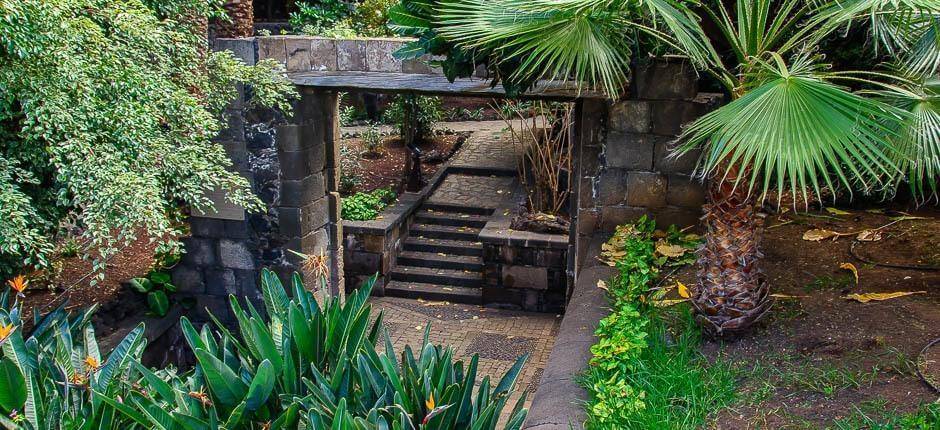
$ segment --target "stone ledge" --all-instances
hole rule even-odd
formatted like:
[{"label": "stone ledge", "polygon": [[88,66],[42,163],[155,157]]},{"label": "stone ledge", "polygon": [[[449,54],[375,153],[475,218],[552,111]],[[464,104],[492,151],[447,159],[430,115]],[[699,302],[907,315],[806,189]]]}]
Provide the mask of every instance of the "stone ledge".
[{"label": "stone ledge", "polygon": [[504,246],[513,246],[539,248],[568,249],[569,234],[551,234],[514,230],[510,228],[511,222],[510,212],[522,198],[521,190],[516,190],[499,204],[492,217],[481,230],[479,234],[480,241],[485,244]]},{"label": "stone ledge", "polygon": [[[588,400],[588,394],[577,381],[577,376],[586,369],[591,356],[590,347],[595,343],[594,332],[599,321],[609,313],[607,298],[604,291],[596,287],[597,281],[610,279],[617,271],[610,267],[600,265],[584,269],[580,272],[557,337],[539,385],[535,392],[528,417],[522,428],[528,430],[573,430],[583,429],[586,419],[585,404]],[[585,261],[596,261],[592,258]]]}]

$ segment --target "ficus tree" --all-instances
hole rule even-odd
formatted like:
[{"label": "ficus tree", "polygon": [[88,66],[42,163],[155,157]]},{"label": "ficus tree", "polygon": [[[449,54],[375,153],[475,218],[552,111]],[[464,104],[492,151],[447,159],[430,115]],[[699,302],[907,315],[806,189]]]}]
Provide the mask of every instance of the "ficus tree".
[{"label": "ficus tree", "polygon": [[225,189],[229,200],[253,209],[259,206],[245,179],[227,169],[231,163],[222,146],[212,140],[224,125],[224,106],[235,97],[235,83],[251,84],[254,103],[287,109],[286,98],[293,89],[276,63],[265,61],[248,67],[228,52],[207,53],[209,43],[197,24],[220,10],[220,0],[25,0],[0,3],[0,224],[0,279],[14,272],[46,268],[49,264],[57,231],[66,223],[82,233],[87,252],[93,250],[99,266],[118,245],[142,234],[154,240],[165,240],[172,229],[174,211],[183,204],[206,211],[211,205],[206,190]]},{"label": "ficus tree", "polygon": [[[685,55],[696,68],[722,85],[731,102],[688,125],[680,137],[679,153],[703,148],[697,173],[709,183],[704,217],[705,243],[699,254],[699,281],[691,294],[698,318],[712,334],[722,335],[744,331],[766,314],[771,305],[768,286],[759,267],[762,230],[758,204],[769,196],[794,196],[793,201],[809,201],[808,195],[829,191],[891,194],[901,180],[907,182],[919,200],[935,197],[940,164],[940,107],[936,82],[940,61],[940,10],[937,0],[702,0],[403,0],[390,14],[396,32],[417,38],[398,53],[403,57],[417,57],[426,53],[445,57],[439,62],[448,78],[469,77],[478,64],[485,64],[495,82],[501,82],[511,96],[531,88],[541,76],[554,76],[601,87],[614,100],[622,94],[632,63],[649,55],[676,53]],[[832,71],[818,48],[823,40],[852,25],[866,25],[872,42],[896,59],[892,64],[855,71]]]}]

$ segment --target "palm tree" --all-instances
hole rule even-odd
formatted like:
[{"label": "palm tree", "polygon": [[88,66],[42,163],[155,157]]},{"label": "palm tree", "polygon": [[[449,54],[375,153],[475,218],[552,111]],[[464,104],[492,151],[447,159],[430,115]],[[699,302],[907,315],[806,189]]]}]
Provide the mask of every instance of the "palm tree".
[{"label": "palm tree", "polygon": [[217,20],[216,36],[220,38],[230,38],[251,37],[254,33],[254,24],[253,17],[254,13],[253,4],[253,0],[226,0],[223,7],[228,20],[222,19]]},{"label": "palm tree", "polygon": [[[612,98],[617,98],[628,77],[630,61],[645,50],[654,53],[677,52],[685,54],[696,67],[719,81],[732,101],[697,120],[682,131],[680,153],[703,146],[698,173],[709,181],[704,221],[705,242],[699,253],[699,279],[692,296],[697,318],[709,332],[721,336],[743,331],[762,318],[771,307],[768,286],[759,267],[762,224],[757,205],[769,195],[795,195],[806,203],[809,193],[821,194],[822,188],[878,192],[890,189],[905,168],[914,190],[922,190],[914,182],[935,184],[940,172],[940,112],[935,89],[919,83],[927,73],[936,73],[940,59],[937,0],[712,0],[702,4],[672,0],[406,0],[390,12],[394,31],[419,38],[401,50],[402,56],[443,55],[442,68],[450,79],[471,74],[475,63],[486,63],[496,82],[501,79],[509,94],[526,90],[541,76],[560,76],[601,85]],[[913,52],[900,57],[904,73],[850,74],[827,71],[822,54],[813,51],[825,37],[856,21],[869,22],[878,44],[896,52]],[[892,80],[875,91],[856,93],[843,86],[857,81],[876,86],[875,78]],[[707,20],[718,30],[713,40],[707,37],[699,20]]]}]

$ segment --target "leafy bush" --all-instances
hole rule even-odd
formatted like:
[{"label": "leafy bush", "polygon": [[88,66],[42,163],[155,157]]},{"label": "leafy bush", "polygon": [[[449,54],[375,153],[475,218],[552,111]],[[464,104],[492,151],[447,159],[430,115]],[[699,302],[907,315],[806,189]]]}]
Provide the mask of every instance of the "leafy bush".
[{"label": "leafy bush", "polygon": [[[417,357],[408,346],[398,358],[385,331],[383,353],[377,352],[376,343],[383,327],[381,312],[374,318],[367,300],[375,278],[341,302],[335,297],[323,297],[323,306],[305,286],[297,273],[291,281],[292,299],[273,272],[265,270],[261,276],[265,319],[251,304],[244,306],[231,295],[231,309],[238,322],[235,332],[216,321],[214,332],[207,324],[199,331],[185,318],[181,320],[184,337],[197,358],[196,368],[183,374],[171,368],[152,371],[139,363],[144,344],[142,324],[133,330],[104,361],[89,322],[91,310],[70,319],[63,306],[39,320],[31,334],[23,338],[18,304],[0,314],[0,372],[0,423],[8,428],[43,429],[116,428],[243,429],[321,428],[344,429],[419,429],[494,430],[526,360],[524,356],[492,387],[487,375],[477,388],[478,357],[474,355],[468,363],[454,360],[454,350],[428,343],[429,325]],[[515,405],[504,429],[519,430],[526,415],[524,394]],[[9,297],[9,290],[0,296],[4,303]]]},{"label": "leafy bush", "polygon": [[53,237],[63,219],[75,218],[90,249],[99,250],[97,268],[113,253],[117,244],[133,239],[136,232],[145,231],[153,240],[165,238],[172,228],[171,212],[181,203],[203,210],[212,206],[205,189],[225,190],[230,201],[252,209],[261,207],[245,179],[227,168],[231,163],[222,146],[211,141],[224,125],[223,107],[236,96],[235,83],[250,83],[256,101],[267,106],[288,107],[284,96],[294,89],[273,60],[248,67],[229,53],[205,53],[206,38],[193,32],[187,20],[212,14],[220,3],[191,0],[173,2],[118,0],[91,5],[83,0],[19,0],[0,4],[0,119],[0,275],[5,279],[13,273],[48,267],[54,254]]},{"label": "leafy bush", "polygon": [[399,2],[396,0],[363,0],[356,8],[353,18],[358,27],[358,31],[361,35],[369,37],[382,37],[391,36],[392,34],[388,26],[389,18],[388,10]]},{"label": "leafy bush", "polygon": [[[433,133],[433,125],[443,119],[444,113],[441,106],[441,101],[440,97],[429,96],[397,95],[385,112],[384,117],[386,123],[397,124],[403,137],[406,133],[405,127],[412,127],[415,138],[419,140],[430,138]],[[408,107],[413,110],[413,116],[409,124],[405,124],[405,111]]]},{"label": "leafy bush", "polygon": [[323,29],[332,27],[349,17],[353,10],[353,6],[341,0],[319,0],[316,4],[312,4],[305,2],[296,3],[297,11],[290,14],[289,22],[295,31],[300,31],[306,26],[311,26]]},{"label": "leafy bush", "polygon": [[350,197],[343,199],[341,215],[344,220],[361,221],[366,221],[375,219],[384,208],[396,199],[396,194],[390,189],[378,189],[368,193],[362,192],[357,193]]},{"label": "leafy bush", "polygon": [[384,154],[383,137],[376,123],[370,123],[364,132],[362,133],[361,138],[366,154],[375,155],[379,155]]}]

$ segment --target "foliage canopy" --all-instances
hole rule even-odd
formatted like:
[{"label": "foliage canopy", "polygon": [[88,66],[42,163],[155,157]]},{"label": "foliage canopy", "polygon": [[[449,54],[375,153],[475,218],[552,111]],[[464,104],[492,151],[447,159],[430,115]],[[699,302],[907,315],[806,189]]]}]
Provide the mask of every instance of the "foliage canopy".
[{"label": "foliage canopy", "polygon": [[228,199],[251,209],[260,206],[244,178],[226,169],[231,164],[222,146],[211,141],[224,126],[223,108],[236,96],[235,83],[251,84],[256,102],[287,109],[285,95],[293,90],[274,62],[263,62],[249,68],[228,52],[207,53],[206,39],[193,24],[218,11],[219,1],[117,0],[24,0],[0,3],[0,213],[0,277],[22,266],[45,267],[49,262],[54,235],[64,224],[81,229],[89,249],[100,249],[98,268],[115,245],[134,238],[140,230],[153,239],[164,239],[174,223],[170,215],[181,203],[204,210],[212,206],[205,192],[214,189],[226,190]]}]

